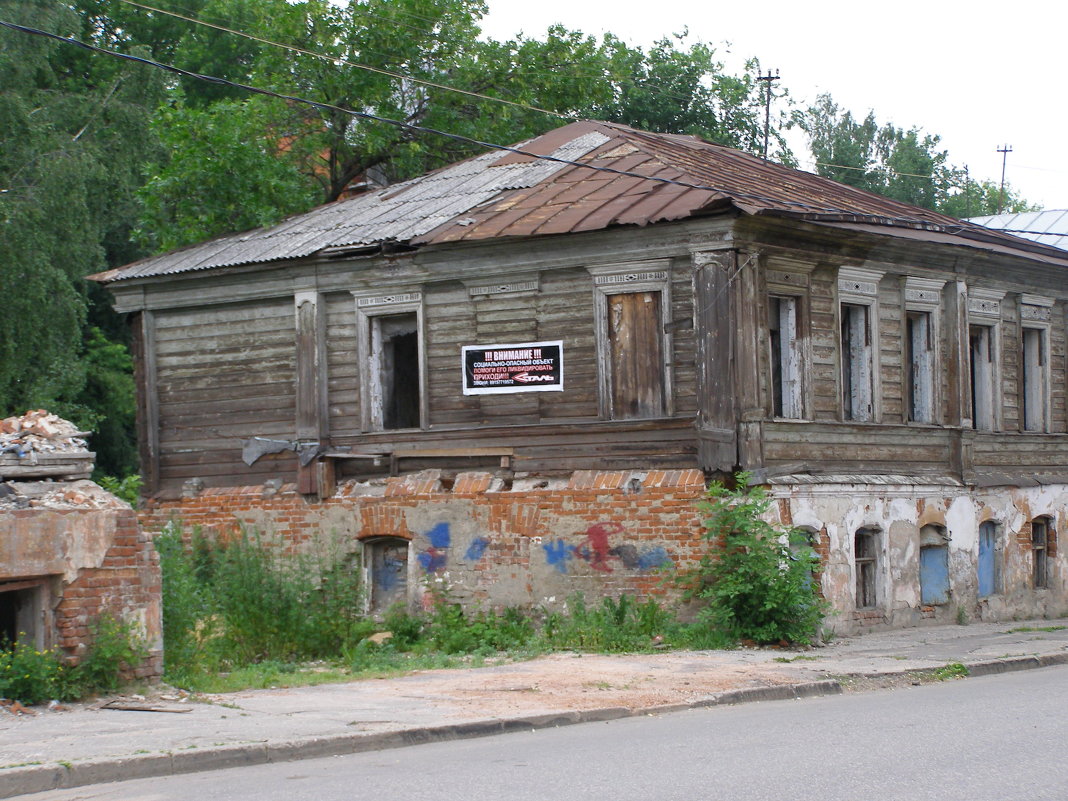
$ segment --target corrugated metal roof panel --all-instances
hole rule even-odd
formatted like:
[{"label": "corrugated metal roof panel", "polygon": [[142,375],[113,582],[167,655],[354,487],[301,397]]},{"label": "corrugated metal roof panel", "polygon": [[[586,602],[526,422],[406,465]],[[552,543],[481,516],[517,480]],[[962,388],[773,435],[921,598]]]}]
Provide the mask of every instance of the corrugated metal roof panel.
[{"label": "corrugated metal roof panel", "polygon": [[[517,146],[529,153],[491,151],[411,180],[291,217],[275,226],[223,237],[94,276],[103,281],[153,277],[221,267],[303,258],[325,250],[373,246],[390,241],[420,245],[501,237],[559,234],[622,224],[643,225],[659,221],[683,219],[707,209],[731,206],[745,213],[781,215],[854,227],[863,226],[913,238],[990,248],[1068,265],[1052,251],[1014,237],[891,200],[689,136],[647,133],[616,124],[586,121],[567,125]],[[550,155],[573,164],[539,159],[529,154]],[[608,169],[646,176],[621,175]]]},{"label": "corrugated metal roof panel", "polygon": [[1068,250],[1068,209],[1054,209],[1035,212],[1011,213],[969,218],[969,222],[993,229],[1009,231],[1018,236],[1053,247]]}]

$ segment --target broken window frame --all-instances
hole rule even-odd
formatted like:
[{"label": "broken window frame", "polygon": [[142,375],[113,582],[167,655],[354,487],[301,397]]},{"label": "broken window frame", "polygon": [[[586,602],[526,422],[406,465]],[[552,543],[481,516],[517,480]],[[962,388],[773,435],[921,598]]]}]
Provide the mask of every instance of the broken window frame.
[{"label": "broken window frame", "polygon": [[[855,575],[854,591],[855,595],[855,608],[861,610],[878,609],[880,599],[879,582],[881,530],[877,527],[865,526],[857,529],[853,536],[853,559]],[[862,548],[862,544],[868,546]]]},{"label": "broken window frame", "polygon": [[879,363],[878,288],[883,272],[853,267],[840,267],[838,277],[838,343],[840,416],[844,422],[877,422],[880,416],[879,403],[880,378]]},{"label": "broken window frame", "polygon": [[[973,430],[994,432],[999,430],[1001,422],[1001,383],[1000,356],[1001,338],[1000,331],[1002,318],[1001,301],[1006,293],[982,288],[970,288],[968,292],[968,368],[967,377],[970,389],[970,415]],[[987,339],[977,361],[976,334]]]},{"label": "broken window frame", "polygon": [[1049,549],[1052,536],[1052,520],[1048,517],[1043,516],[1032,519],[1030,537],[1032,556],[1032,585],[1034,589],[1047,589],[1049,585]]},{"label": "broken window frame", "polygon": [[[599,413],[603,420],[650,419],[673,416],[674,411],[673,377],[671,368],[673,345],[671,330],[672,309],[670,259],[660,259],[623,264],[586,267],[593,277],[595,335],[597,344],[599,391]],[[614,408],[615,383],[612,367],[611,331],[609,319],[609,298],[614,295],[648,293],[659,293],[660,315],[659,328],[661,365],[660,376],[662,400],[660,413],[655,415],[631,416]]]},{"label": "broken window frame", "polygon": [[1050,366],[1051,323],[1053,299],[1023,293],[1020,297],[1019,313],[1020,325],[1019,402],[1021,431],[1044,433],[1050,432],[1051,416],[1051,381]]},{"label": "broken window frame", "polygon": [[[812,362],[810,349],[809,324],[809,294],[810,276],[814,265],[779,258],[771,261],[765,273],[767,306],[767,340],[765,350],[767,361],[767,413],[770,418],[789,420],[808,420],[810,407],[808,374]],[[793,324],[792,335],[784,341],[788,348],[783,348],[783,301],[789,302],[794,308],[785,315]],[[776,305],[779,312],[776,322]]]},{"label": "broken window frame", "polygon": [[[386,295],[371,295],[354,292],[357,322],[357,348],[360,391],[360,414],[362,431],[367,432],[417,430],[425,428],[428,420],[428,408],[425,325],[422,293],[417,290]],[[418,425],[413,427],[386,427],[384,400],[381,381],[377,373],[381,370],[380,357],[375,335],[385,318],[401,316],[415,314],[417,343],[418,397]]]},{"label": "broken window frame", "polygon": [[[904,395],[903,400],[905,423],[934,425],[941,422],[941,394],[938,378],[942,361],[940,344],[942,323],[941,316],[943,281],[907,276],[904,285],[903,356]],[[913,321],[922,322],[921,330],[913,329]],[[922,337],[923,343],[916,342]]]}]

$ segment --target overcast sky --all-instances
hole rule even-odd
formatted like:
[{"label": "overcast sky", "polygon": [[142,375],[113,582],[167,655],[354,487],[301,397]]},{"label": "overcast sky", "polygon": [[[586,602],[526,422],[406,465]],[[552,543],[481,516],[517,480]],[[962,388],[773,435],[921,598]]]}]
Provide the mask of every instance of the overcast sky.
[{"label": "overcast sky", "polygon": [[[952,164],[969,167],[973,178],[1000,181],[1002,157],[997,148],[1010,144],[1006,180],[1026,198],[1047,208],[1068,208],[1068,103],[1063,95],[1065,54],[1068,49],[1068,2],[1024,0],[1005,4],[943,0],[881,2],[829,0],[763,0],[759,2],[690,0],[489,0],[490,14],[482,21],[485,34],[500,40],[521,32],[536,39],[554,22],[598,36],[608,30],[633,45],[646,45],[663,35],[689,28],[692,39],[714,44],[730,71],[737,71],[747,57],[759,57],[762,69],[780,70],[780,83],[798,103],[806,104],[823,92],[831,92],[839,106],[862,116],[874,109],[879,122],[906,128],[916,126],[939,136]],[[795,142],[798,158],[807,156]]]}]

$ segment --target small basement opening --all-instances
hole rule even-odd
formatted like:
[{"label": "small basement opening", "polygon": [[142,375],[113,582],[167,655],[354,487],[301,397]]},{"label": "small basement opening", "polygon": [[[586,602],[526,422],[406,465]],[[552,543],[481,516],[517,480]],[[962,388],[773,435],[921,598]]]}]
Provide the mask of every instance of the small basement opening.
[{"label": "small basement opening", "polygon": [[23,642],[38,648],[45,647],[45,633],[43,629],[43,599],[44,583],[38,579],[33,581],[0,582],[0,645],[7,648],[16,643]]}]

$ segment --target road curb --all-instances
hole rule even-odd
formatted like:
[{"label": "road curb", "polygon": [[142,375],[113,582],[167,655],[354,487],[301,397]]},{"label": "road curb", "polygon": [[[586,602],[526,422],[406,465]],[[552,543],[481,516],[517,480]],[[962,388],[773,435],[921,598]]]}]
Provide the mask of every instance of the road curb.
[{"label": "road curb", "polygon": [[[298,740],[236,744],[164,753],[93,759],[70,763],[22,766],[0,771],[0,798],[89,785],[261,764],[285,762],[398,748],[434,742],[485,737],[503,733],[525,731],[651,715],[667,714],[694,709],[767,701],[786,700],[841,694],[844,688],[837,679],[822,680],[730,690],[693,701],[641,708],[611,707],[423,727],[371,734],[351,733],[310,737]],[[1058,665],[1068,664],[1068,653],[1041,656],[1011,657],[965,664],[971,676],[991,675]]]},{"label": "road curb", "polygon": [[525,731],[651,715],[671,713],[712,706],[806,697],[842,693],[842,688],[836,680],[818,681],[729,691],[692,702],[638,708],[609,707],[569,712],[548,713],[504,719],[495,719],[371,734],[343,734],[277,742],[238,744],[165,753],[94,759],[70,763],[26,766],[0,771],[0,798],[89,785],[261,764],[284,762],[399,748],[433,742],[485,737],[503,733]]}]

